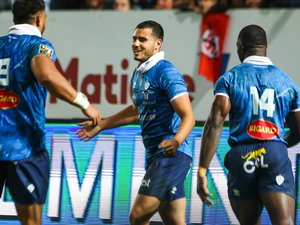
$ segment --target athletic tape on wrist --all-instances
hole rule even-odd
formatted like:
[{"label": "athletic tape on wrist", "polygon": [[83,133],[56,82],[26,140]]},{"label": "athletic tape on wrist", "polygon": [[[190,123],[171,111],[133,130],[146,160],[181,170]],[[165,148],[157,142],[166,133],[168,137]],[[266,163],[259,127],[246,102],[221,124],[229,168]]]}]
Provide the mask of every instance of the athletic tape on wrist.
[{"label": "athletic tape on wrist", "polygon": [[78,106],[82,109],[87,109],[89,107],[90,103],[87,98],[82,92],[78,92],[76,97],[73,101],[74,104]]}]

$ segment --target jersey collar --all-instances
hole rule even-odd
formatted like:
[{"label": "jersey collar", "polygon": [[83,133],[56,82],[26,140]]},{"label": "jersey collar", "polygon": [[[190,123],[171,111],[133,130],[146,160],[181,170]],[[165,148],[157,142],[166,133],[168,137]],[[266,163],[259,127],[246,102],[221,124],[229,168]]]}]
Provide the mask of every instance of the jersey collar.
[{"label": "jersey collar", "polygon": [[269,58],[264,56],[250,56],[246,58],[245,58],[243,62],[244,63],[249,63],[259,65],[273,65],[273,64]]},{"label": "jersey collar", "polygon": [[38,28],[32,25],[28,24],[18,24],[10,27],[8,32],[9,34],[26,35],[33,35],[41,37],[41,33]]}]

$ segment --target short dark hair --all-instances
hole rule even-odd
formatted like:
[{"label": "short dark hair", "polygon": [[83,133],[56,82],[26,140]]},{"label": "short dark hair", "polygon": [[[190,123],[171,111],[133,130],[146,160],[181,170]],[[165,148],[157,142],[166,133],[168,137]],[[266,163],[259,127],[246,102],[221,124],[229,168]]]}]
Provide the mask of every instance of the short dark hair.
[{"label": "short dark hair", "polygon": [[152,35],[153,35],[158,38],[162,40],[163,40],[164,36],[164,31],[162,26],[158,23],[154,21],[149,20],[147,21],[142,22],[136,26],[136,29],[140,29],[151,28],[152,30]]},{"label": "short dark hair", "polygon": [[45,4],[44,0],[15,0],[12,7],[13,19],[13,20],[15,24],[28,23],[32,24],[33,17],[37,12],[46,10],[45,9]]},{"label": "short dark hair", "polygon": [[244,47],[248,49],[250,48],[254,48],[257,46],[267,46],[267,36],[265,30],[261,27],[257,25],[253,24],[245,27],[241,30],[239,34],[238,39],[244,46]]}]

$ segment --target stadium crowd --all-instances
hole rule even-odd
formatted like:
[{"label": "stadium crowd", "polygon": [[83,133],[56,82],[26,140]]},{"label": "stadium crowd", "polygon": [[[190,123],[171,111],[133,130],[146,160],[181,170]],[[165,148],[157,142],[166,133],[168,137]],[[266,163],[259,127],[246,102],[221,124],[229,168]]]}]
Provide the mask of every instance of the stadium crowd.
[{"label": "stadium crowd", "polygon": [[[47,10],[78,10],[82,9],[89,10],[117,10],[121,11],[138,10],[171,10],[194,11],[200,13],[205,13],[207,9],[213,7],[213,11],[217,12],[219,11],[223,12],[230,8],[259,8],[282,7],[300,7],[300,0],[45,0]],[[10,10],[13,0],[0,0],[0,10]]]}]

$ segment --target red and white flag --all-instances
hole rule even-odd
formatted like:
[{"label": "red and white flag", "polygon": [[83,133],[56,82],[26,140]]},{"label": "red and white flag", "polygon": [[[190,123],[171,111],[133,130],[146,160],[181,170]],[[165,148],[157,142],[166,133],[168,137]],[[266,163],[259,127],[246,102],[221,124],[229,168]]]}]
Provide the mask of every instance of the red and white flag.
[{"label": "red and white flag", "polygon": [[212,14],[203,15],[201,27],[201,48],[199,65],[198,70],[198,74],[205,77],[210,81],[215,82],[219,77],[221,72],[222,62],[223,48],[230,16],[224,13],[210,13]]}]

